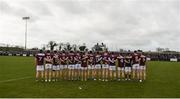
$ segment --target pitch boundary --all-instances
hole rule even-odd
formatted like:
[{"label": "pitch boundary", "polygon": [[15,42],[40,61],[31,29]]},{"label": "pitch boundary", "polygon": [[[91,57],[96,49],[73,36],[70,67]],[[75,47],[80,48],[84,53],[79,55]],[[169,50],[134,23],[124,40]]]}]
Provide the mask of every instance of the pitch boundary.
[{"label": "pitch boundary", "polygon": [[24,79],[33,78],[31,76],[27,76],[25,77],[14,79],[4,80],[0,81],[0,83],[9,82],[20,80]]}]

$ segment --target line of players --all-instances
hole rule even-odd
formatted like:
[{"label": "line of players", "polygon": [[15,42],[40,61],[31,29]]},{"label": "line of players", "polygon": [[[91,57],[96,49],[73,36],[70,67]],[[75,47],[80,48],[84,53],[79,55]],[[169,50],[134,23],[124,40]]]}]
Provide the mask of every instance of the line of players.
[{"label": "line of players", "polygon": [[49,50],[44,53],[41,49],[36,55],[35,59],[36,63],[36,81],[41,80],[47,82],[62,80],[77,80],[86,81],[91,79],[94,80],[108,81],[115,80],[119,80],[117,81],[124,80],[131,80],[131,79],[140,81],[141,82],[146,79],[146,56],[144,56],[142,52],[133,51],[135,52],[133,53],[123,57],[121,54],[117,54],[113,52],[110,52],[106,51],[101,53],[99,52],[91,52],[93,51],[85,52],[72,52],[74,51],[67,52],[63,51],[61,52],[53,51],[55,52],[50,52]]}]

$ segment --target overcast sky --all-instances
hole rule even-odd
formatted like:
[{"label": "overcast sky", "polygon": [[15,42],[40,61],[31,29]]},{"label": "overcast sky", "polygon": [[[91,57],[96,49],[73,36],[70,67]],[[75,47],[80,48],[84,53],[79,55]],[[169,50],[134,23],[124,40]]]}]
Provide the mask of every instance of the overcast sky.
[{"label": "overcast sky", "polygon": [[180,0],[0,0],[0,43],[5,43],[24,46],[24,41],[25,21],[21,20],[23,16],[30,16],[30,19],[28,23],[28,48],[33,47],[42,47],[43,44],[47,44],[48,41],[53,40],[59,42],[67,42],[79,44],[86,43],[88,48],[97,42],[104,42],[112,50],[116,50],[117,48],[132,49],[154,50],[158,47],[169,48],[173,50],[180,50]]}]

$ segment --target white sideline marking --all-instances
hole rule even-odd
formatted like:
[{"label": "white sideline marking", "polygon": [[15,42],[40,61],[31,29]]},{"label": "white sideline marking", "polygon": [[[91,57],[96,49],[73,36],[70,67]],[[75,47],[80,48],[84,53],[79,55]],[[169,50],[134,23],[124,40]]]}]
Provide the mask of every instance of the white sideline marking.
[{"label": "white sideline marking", "polygon": [[29,76],[26,77],[19,78],[15,79],[12,79],[1,81],[0,82],[1,83],[14,81],[19,80],[30,78],[33,78]]}]

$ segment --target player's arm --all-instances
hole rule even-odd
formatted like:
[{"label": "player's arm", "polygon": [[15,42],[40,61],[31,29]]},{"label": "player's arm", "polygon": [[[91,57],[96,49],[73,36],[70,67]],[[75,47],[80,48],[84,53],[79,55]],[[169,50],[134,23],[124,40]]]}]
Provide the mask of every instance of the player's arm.
[{"label": "player's arm", "polygon": [[35,66],[37,66],[37,58],[35,56]]}]

